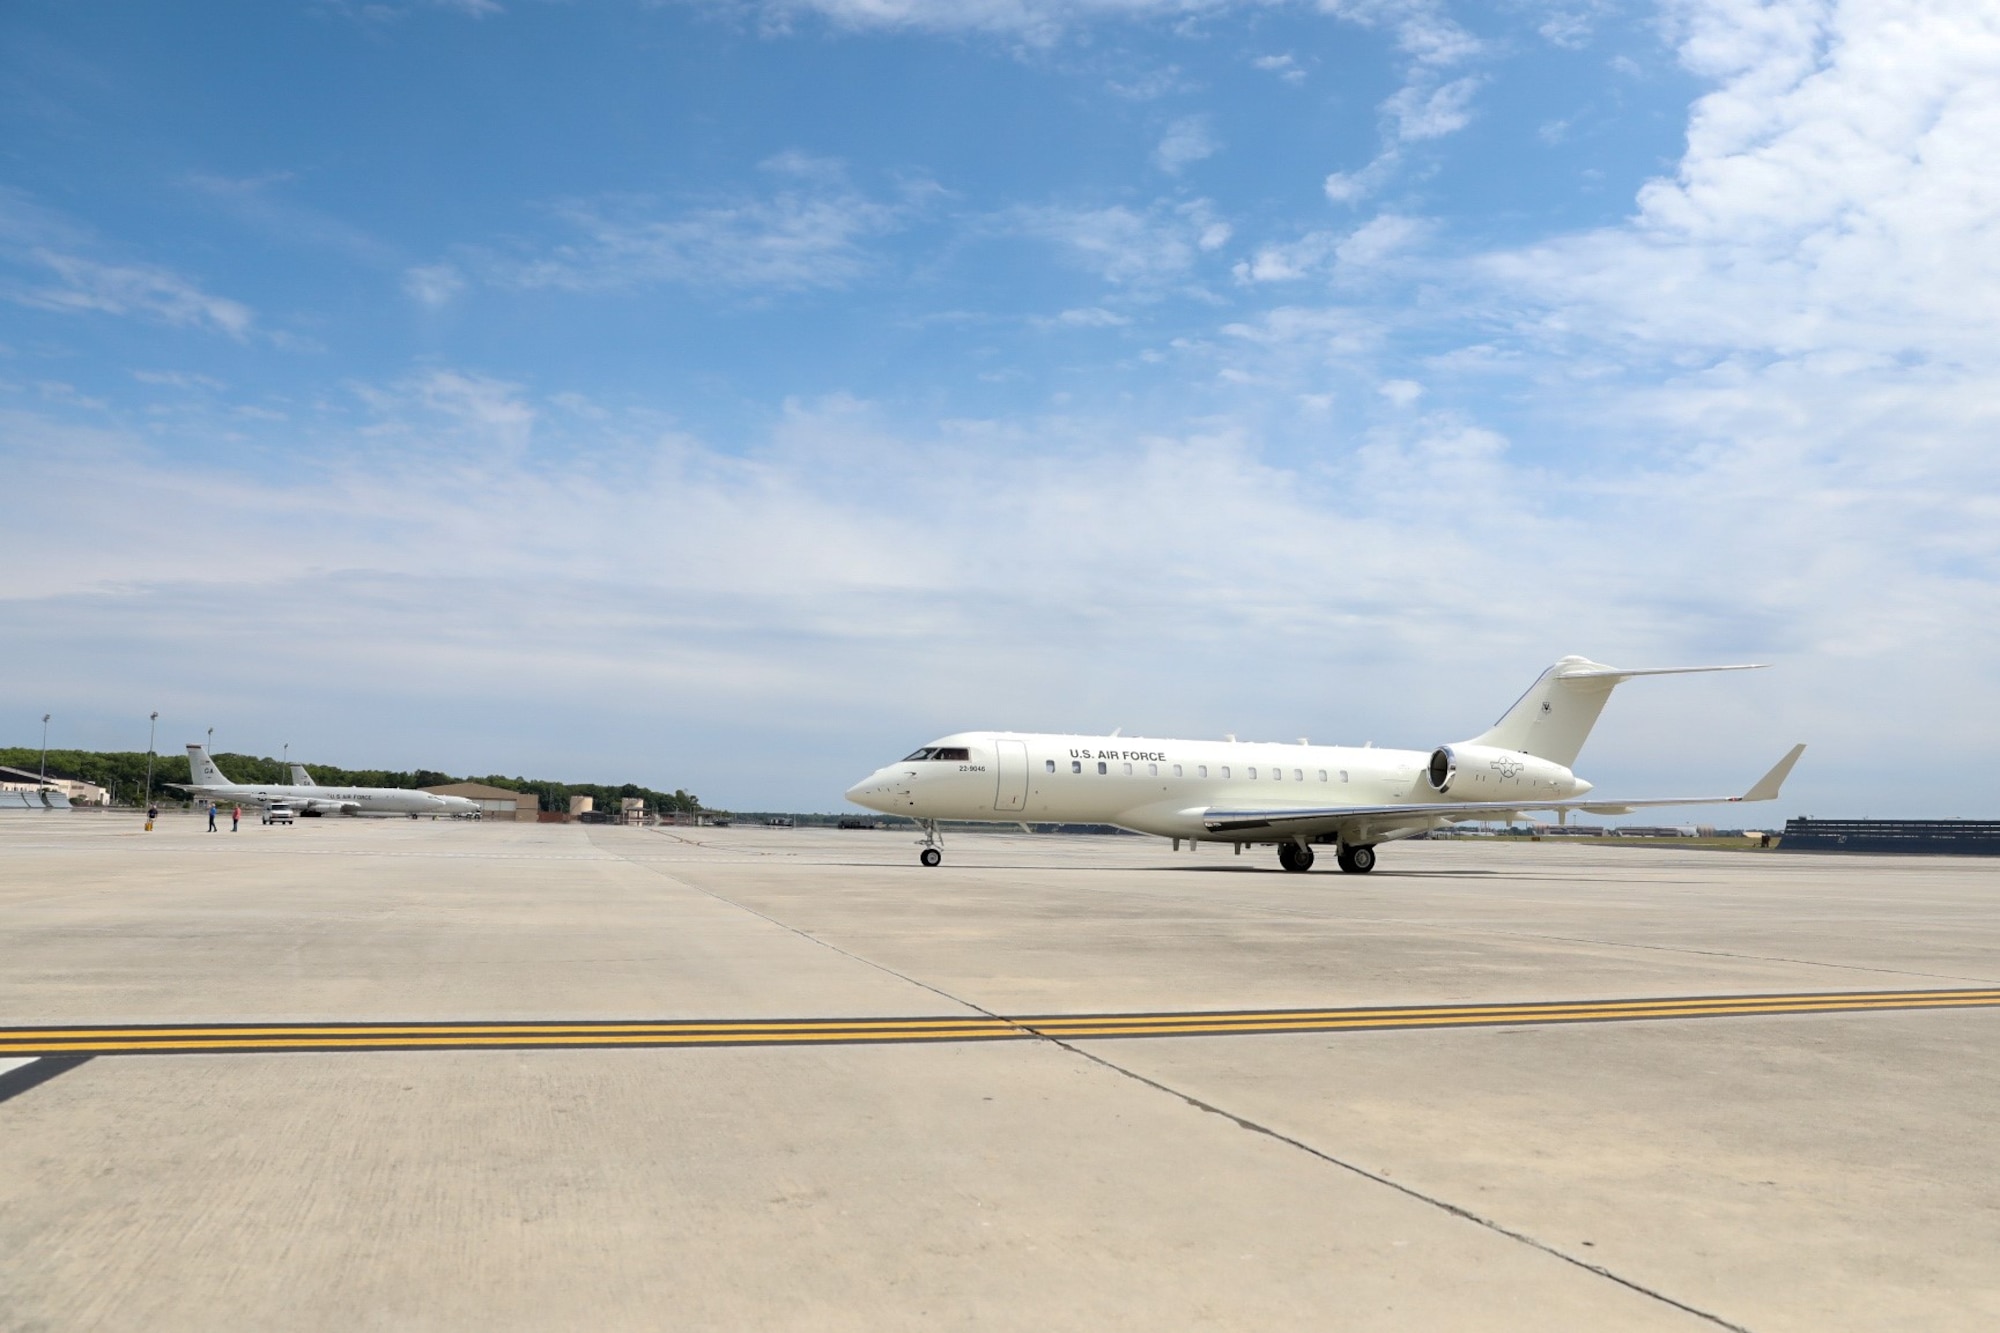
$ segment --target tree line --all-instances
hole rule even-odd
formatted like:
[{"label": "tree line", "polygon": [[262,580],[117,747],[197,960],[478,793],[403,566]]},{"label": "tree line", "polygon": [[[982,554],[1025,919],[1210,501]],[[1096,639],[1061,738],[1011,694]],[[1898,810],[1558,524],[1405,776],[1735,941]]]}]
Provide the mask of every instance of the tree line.
[{"label": "tree line", "polygon": [[[501,775],[457,777],[438,771],[351,770],[311,763],[305,767],[316,783],[327,786],[418,788],[468,781],[536,796],[543,810],[566,810],[570,795],[590,795],[599,809],[617,810],[620,797],[642,798],[651,812],[690,813],[704,810],[697,797],[679,788],[669,793],[635,784],[568,783]],[[148,755],[144,752],[100,752],[51,748],[47,753],[49,777],[86,781],[109,789],[118,804],[137,805],[144,799]],[[289,766],[271,757],[226,753],[213,756],[218,768],[233,781],[248,784],[288,785],[291,781]],[[153,756],[152,777],[155,798],[175,799],[180,795],[164,784],[191,782],[189,757],[162,753]],[[0,765],[38,774],[43,756],[40,747],[0,747]]]}]

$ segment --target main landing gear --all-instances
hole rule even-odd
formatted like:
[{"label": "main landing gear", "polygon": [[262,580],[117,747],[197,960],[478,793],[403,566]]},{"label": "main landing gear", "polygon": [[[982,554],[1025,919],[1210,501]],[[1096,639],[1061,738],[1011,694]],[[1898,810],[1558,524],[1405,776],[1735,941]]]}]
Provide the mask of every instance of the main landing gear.
[{"label": "main landing gear", "polygon": [[[1367,873],[1375,869],[1376,855],[1372,846],[1343,846],[1338,849],[1336,860],[1341,870],[1350,873]],[[1316,858],[1311,846],[1295,842],[1278,843],[1278,856],[1282,868],[1288,872],[1301,873],[1310,870]]]},{"label": "main landing gear", "polygon": [[918,824],[924,835],[918,842],[923,849],[920,854],[920,863],[926,867],[935,867],[942,863],[942,837],[935,820],[918,820]]}]

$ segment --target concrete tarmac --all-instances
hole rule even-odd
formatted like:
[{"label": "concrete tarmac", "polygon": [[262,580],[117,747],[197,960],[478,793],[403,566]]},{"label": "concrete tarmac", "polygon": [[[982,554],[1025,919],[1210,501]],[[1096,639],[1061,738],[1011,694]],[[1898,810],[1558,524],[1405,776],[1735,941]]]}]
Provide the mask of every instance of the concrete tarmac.
[{"label": "concrete tarmac", "polygon": [[[1255,1035],[840,1045],[102,1055],[27,1086],[0,1064],[0,1330],[622,1328],[1985,1329],[2000,1326],[2000,1007]],[[2000,986],[2000,866],[1980,860],[1794,856],[1494,842],[1393,844],[1372,876],[1280,873],[1273,857],[1135,839],[953,834],[943,868],[919,868],[908,834],[869,831],[640,829],[329,819],[210,835],[181,815],[147,836],[131,818],[81,813],[0,818],[0,1025],[951,1018],[1935,990]]]}]

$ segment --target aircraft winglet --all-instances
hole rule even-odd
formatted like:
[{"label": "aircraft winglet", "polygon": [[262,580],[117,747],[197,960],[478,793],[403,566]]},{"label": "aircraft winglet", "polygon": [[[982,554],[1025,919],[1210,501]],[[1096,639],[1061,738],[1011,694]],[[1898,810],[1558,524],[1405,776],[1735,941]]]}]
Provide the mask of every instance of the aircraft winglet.
[{"label": "aircraft winglet", "polygon": [[1777,799],[1782,785],[1806,749],[1806,745],[1802,743],[1795,746],[1768,772],[1760,779],[1739,799],[1745,802],[1767,801]]}]

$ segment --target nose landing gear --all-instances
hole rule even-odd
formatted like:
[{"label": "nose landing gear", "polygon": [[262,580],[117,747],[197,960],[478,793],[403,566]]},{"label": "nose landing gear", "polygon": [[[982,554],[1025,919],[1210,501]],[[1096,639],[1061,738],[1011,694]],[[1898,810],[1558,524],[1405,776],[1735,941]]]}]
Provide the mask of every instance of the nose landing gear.
[{"label": "nose landing gear", "polygon": [[941,835],[935,820],[919,820],[918,824],[924,835],[918,842],[923,849],[920,854],[920,863],[926,867],[936,867],[942,862]]}]

